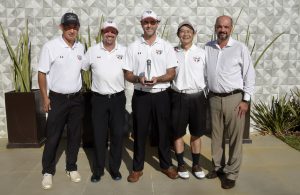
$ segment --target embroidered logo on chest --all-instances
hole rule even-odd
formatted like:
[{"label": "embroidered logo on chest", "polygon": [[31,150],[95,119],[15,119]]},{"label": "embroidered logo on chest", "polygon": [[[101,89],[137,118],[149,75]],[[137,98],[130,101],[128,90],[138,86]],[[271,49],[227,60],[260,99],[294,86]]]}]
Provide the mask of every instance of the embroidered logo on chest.
[{"label": "embroidered logo on chest", "polygon": [[199,62],[201,58],[199,57],[193,57],[193,59],[195,62]]},{"label": "embroidered logo on chest", "polygon": [[97,59],[101,59],[101,56],[97,56]]},{"label": "embroidered logo on chest", "polygon": [[164,52],[162,50],[156,50],[156,54],[160,55]]},{"label": "embroidered logo on chest", "polygon": [[181,51],[179,47],[174,47],[174,50],[177,52]]},{"label": "embroidered logo on chest", "polygon": [[123,55],[116,55],[117,59],[122,60],[123,59]]},{"label": "embroidered logo on chest", "polygon": [[82,60],[82,56],[81,55],[77,55],[78,60],[82,61],[80,60]]}]

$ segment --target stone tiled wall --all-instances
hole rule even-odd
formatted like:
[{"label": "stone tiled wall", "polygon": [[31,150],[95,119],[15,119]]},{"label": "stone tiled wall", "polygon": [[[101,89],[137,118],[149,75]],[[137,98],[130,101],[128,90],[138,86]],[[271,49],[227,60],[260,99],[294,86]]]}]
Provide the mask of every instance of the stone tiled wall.
[{"label": "stone tiled wall", "polygon": [[[156,0],[152,1],[144,0],[33,0],[0,0],[0,20],[14,46],[17,44],[18,37],[25,25],[25,18],[29,19],[29,27],[33,50],[32,57],[32,64],[34,72],[33,83],[34,88],[37,88],[37,78],[36,73],[38,56],[42,45],[48,40],[60,33],[58,29],[60,18],[66,11],[73,11],[79,15],[81,22],[81,34],[87,37],[87,28],[89,24],[92,36],[96,36],[99,26],[100,17],[115,19],[120,29],[118,41],[126,45],[132,41],[141,34],[142,30],[139,24],[139,18],[144,9],[151,8],[161,16],[162,21],[161,26],[167,22],[168,40],[175,46],[178,42],[176,34],[177,25],[184,19],[188,19],[196,25],[198,33],[195,41],[201,46],[212,38],[213,28],[216,17],[223,14],[229,15],[236,19],[241,9],[243,9],[235,29],[233,37],[243,41],[245,38],[248,25],[251,33],[250,45],[257,43],[252,57],[254,61],[275,35],[285,32],[268,51],[256,68],[256,86],[254,100],[268,101],[273,96],[283,94],[296,86],[300,87],[300,39],[299,35],[300,29],[300,0]],[[6,120],[4,98],[4,93],[13,89],[11,67],[11,63],[1,36],[0,41],[0,137],[6,137]],[[162,27],[158,30],[162,33]]]}]

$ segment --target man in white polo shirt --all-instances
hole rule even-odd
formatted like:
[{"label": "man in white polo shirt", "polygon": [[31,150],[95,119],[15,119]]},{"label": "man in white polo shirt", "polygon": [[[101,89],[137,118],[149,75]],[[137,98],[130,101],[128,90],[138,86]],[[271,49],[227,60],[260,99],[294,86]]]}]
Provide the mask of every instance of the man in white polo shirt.
[{"label": "man in white polo shirt", "polygon": [[206,126],[206,94],[205,90],[206,86],[204,77],[205,59],[205,51],[193,44],[193,39],[196,34],[196,31],[192,24],[188,21],[184,21],[178,25],[177,35],[180,41],[180,45],[175,48],[176,53],[179,64],[176,70],[176,76],[172,83],[171,102],[172,127],[174,139],[174,143],[177,161],[178,161],[178,169],[177,169],[179,177],[187,180],[189,176],[184,159],[184,144],[183,137],[186,133],[187,124],[188,125],[191,136],[190,143],[192,158],[192,173],[196,178],[201,179],[205,177],[205,175],[199,163],[201,144],[201,137],[204,133]]},{"label": "man in white polo shirt", "polygon": [[145,154],[145,147],[150,121],[153,125],[153,127],[158,133],[158,150],[160,165],[162,172],[172,179],[176,179],[178,175],[176,171],[172,166],[170,154],[170,149],[169,136],[170,126],[169,122],[170,118],[170,106],[169,97],[166,90],[170,85],[170,81],[175,77],[175,68],[177,64],[176,56],[173,47],[167,42],[158,37],[156,33],[159,22],[157,15],[151,10],[146,10],[142,15],[140,22],[144,32],[144,34],[127,48],[126,58],[126,62],[123,67],[126,80],[130,82],[134,83],[134,92],[132,100],[133,117],[134,145],[133,170],[130,174],[127,179],[130,182],[137,182],[143,173]]},{"label": "man in white polo shirt", "polygon": [[91,89],[93,93],[92,102],[92,117],[94,133],[95,153],[95,162],[91,179],[92,182],[98,182],[104,173],[106,151],[107,139],[108,133],[110,137],[109,169],[112,179],[116,180],[120,180],[122,177],[119,171],[121,162],[123,142],[123,138],[125,131],[124,127],[125,121],[125,106],[126,100],[124,90],[124,76],[122,66],[125,62],[125,56],[126,48],[116,42],[118,31],[116,23],[110,20],[104,22],[101,32],[103,38],[102,42],[88,49],[84,62],[83,69],[87,70],[91,65],[92,77],[92,87]]},{"label": "man in white polo shirt", "polygon": [[[38,81],[42,98],[44,111],[48,113],[46,135],[47,139],[45,145],[42,162],[43,170],[42,169],[43,177],[42,186],[44,189],[48,189],[52,187],[52,177],[55,173],[55,168],[56,162],[55,160],[57,148],[65,125],[67,125],[67,136],[66,161],[66,172],[73,182],[78,182],[82,179],[77,171],[77,157],[80,145],[81,137],[81,122],[83,115],[83,98],[79,91],[80,91],[82,84],[81,75],[82,61],[84,53],[84,49],[83,45],[77,42],[76,39],[80,25],[79,20],[77,15],[73,13],[65,13],[61,19],[60,29],[62,30],[62,35],[46,43],[43,47],[40,55],[38,69]],[[47,94],[47,89],[49,89],[49,97]]]}]

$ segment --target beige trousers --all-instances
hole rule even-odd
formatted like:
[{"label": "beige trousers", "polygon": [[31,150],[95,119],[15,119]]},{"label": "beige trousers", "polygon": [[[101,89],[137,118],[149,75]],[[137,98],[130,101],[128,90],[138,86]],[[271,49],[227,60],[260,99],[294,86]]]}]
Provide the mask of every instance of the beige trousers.
[{"label": "beige trousers", "polygon": [[[241,164],[242,160],[242,148],[243,132],[245,120],[245,116],[238,117],[238,112],[237,105],[241,102],[242,98],[242,93],[235,94],[225,97],[211,96],[209,100],[211,112],[212,128],[212,140],[211,144],[213,165],[215,170],[223,169],[228,179],[235,180],[237,179]],[[229,137],[229,144],[228,159],[226,164],[225,151],[225,138]]]}]

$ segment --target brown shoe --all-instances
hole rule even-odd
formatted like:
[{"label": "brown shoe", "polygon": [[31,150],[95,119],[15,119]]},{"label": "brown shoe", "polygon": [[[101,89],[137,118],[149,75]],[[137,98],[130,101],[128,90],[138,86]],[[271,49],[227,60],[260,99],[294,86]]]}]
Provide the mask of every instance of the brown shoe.
[{"label": "brown shoe", "polygon": [[177,179],[178,178],[178,174],[176,170],[171,166],[172,167],[170,167],[167,169],[163,169],[161,170],[162,172],[163,173],[169,177],[169,178],[173,179]]},{"label": "brown shoe", "polygon": [[127,181],[129,182],[133,182],[131,183],[136,182],[140,179],[139,178],[143,175],[143,172],[141,171],[132,171],[128,177],[127,176]]},{"label": "brown shoe", "polygon": [[208,179],[214,179],[215,178],[224,176],[226,174],[222,171],[220,170],[216,171],[214,170],[210,172],[206,175],[207,180]]}]

